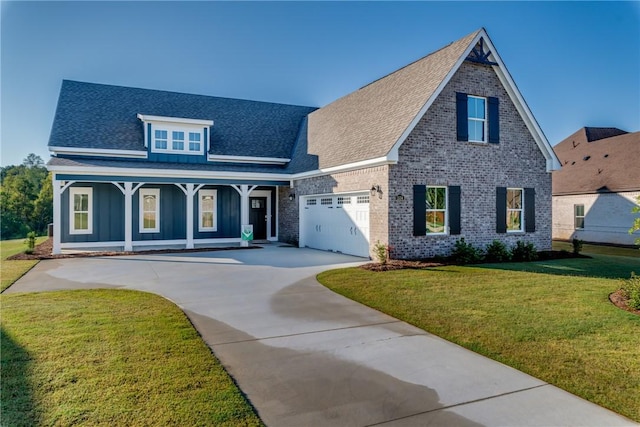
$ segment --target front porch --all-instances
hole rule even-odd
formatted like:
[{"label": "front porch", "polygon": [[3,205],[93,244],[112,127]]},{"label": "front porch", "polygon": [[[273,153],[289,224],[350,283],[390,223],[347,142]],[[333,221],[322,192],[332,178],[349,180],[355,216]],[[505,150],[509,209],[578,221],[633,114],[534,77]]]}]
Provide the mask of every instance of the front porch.
[{"label": "front porch", "polygon": [[254,240],[278,241],[278,223],[277,219],[279,187],[289,185],[288,181],[209,179],[166,177],[118,176],[98,175],[78,175],[54,173],[52,178],[54,203],[53,254],[59,254],[64,250],[112,250],[132,251],[158,248],[191,249],[204,247],[235,244],[245,246],[250,243],[241,237],[242,226],[248,224],[254,225]]}]

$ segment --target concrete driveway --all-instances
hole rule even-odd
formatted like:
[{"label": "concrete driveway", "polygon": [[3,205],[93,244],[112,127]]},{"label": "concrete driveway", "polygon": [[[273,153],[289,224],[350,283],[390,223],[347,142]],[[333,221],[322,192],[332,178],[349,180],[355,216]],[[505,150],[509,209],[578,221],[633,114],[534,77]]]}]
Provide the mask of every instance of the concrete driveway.
[{"label": "concrete driveway", "polygon": [[69,259],[43,261],[9,289],[6,293],[48,290],[115,287],[153,292],[172,300],[184,310],[210,347],[250,400],[266,424],[274,426],[359,426],[383,424],[393,426],[440,425],[453,426],[600,426],[637,425],[629,420],[525,374],[464,349],[396,319],[337,295],[317,283],[315,274],[331,268],[353,266],[364,261],[360,258],[313,250],[284,247],[276,244],[257,249],[193,253]]}]

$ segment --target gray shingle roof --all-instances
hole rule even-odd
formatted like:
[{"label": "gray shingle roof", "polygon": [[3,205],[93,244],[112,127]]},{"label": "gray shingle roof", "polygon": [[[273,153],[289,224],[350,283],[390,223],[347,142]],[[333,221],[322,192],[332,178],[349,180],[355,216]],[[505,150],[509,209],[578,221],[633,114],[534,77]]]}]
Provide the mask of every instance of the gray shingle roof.
[{"label": "gray shingle roof", "polygon": [[640,158],[640,132],[628,133],[619,130],[622,134],[595,140],[591,138],[587,131],[599,128],[582,128],[556,145],[554,149],[562,165],[562,169],[552,172],[552,195],[575,194],[584,194],[602,192],[609,192],[632,191],[640,190],[640,168],[637,163]]},{"label": "gray shingle roof", "polygon": [[320,168],[326,168],[386,156],[460,58],[480,30],[462,38],[435,52],[396,71],[310,114],[309,119],[308,146],[309,154],[318,156]]},{"label": "gray shingle roof", "polygon": [[80,82],[64,80],[63,82],[48,146],[129,150],[144,150],[143,126],[136,114],[214,120],[210,135],[211,154],[289,158],[302,120],[317,108],[235,99]]}]

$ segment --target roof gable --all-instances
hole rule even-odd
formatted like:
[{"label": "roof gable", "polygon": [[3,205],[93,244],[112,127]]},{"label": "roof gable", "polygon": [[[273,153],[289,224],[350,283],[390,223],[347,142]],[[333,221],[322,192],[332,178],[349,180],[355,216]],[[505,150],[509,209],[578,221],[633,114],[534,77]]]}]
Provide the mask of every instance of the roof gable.
[{"label": "roof gable", "polygon": [[[399,148],[464,61],[468,59],[492,66],[546,159],[548,171],[559,168],[559,163],[550,145],[525,102],[484,29],[480,29],[419,60],[412,63],[310,114],[309,118],[308,145],[309,153],[318,156],[320,169],[324,169],[384,157],[391,161],[397,161]],[[487,49],[480,52],[479,47]]]},{"label": "roof gable", "polygon": [[640,156],[640,132],[628,133],[615,128],[599,128],[603,129],[617,129],[611,133],[618,135],[594,140],[588,129],[600,129],[598,128],[582,128],[553,147],[562,165],[562,169],[554,171],[552,177],[552,191],[553,195],[595,193],[605,191],[635,191],[640,190],[640,170],[637,166],[637,160]]}]

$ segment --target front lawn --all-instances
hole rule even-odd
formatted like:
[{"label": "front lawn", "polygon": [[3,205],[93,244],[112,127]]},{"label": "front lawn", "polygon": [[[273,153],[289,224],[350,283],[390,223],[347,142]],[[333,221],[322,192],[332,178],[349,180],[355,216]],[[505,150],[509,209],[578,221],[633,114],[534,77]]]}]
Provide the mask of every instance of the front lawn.
[{"label": "front lawn", "polygon": [[376,272],[355,268],[327,271],[318,276],[319,281],[332,290],[470,349],[518,369],[640,422],[640,317],[619,309],[609,302],[608,295],[620,287],[619,278],[628,278],[632,270],[640,274],[640,258],[594,256],[593,259],[570,259],[530,263],[490,264],[472,267],[448,266],[419,270],[403,270]]},{"label": "front lawn", "polygon": [[[25,239],[16,239],[14,240],[8,240],[0,241],[0,268],[1,272],[0,285],[0,292],[4,291],[4,290],[37,264],[38,260],[7,260],[6,258],[12,255],[22,252],[26,249]],[[36,245],[45,241],[48,237],[40,237],[36,239]]]},{"label": "front lawn", "polygon": [[231,379],[211,353],[181,310],[172,303],[160,297],[142,292],[118,290],[86,290],[2,295],[1,353],[2,387],[0,393],[2,425],[13,426],[56,425],[152,425],[156,426],[175,425],[261,425],[261,421]]}]

